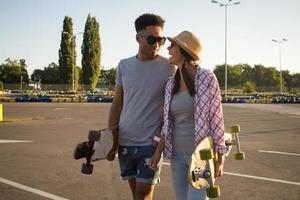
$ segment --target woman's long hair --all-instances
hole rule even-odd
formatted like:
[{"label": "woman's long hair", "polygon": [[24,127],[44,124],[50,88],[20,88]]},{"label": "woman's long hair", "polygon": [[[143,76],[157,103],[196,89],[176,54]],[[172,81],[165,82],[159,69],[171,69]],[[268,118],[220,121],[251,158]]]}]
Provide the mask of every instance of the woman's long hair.
[{"label": "woman's long hair", "polygon": [[[181,48],[180,47],[180,51],[183,56],[184,56],[185,60],[181,68],[182,70],[182,75],[185,83],[187,87],[188,91],[191,97],[195,95],[195,89],[194,78],[191,77],[188,73],[185,66],[188,62],[189,63],[193,61],[193,59],[186,51]],[[178,68],[175,74],[175,82],[173,90],[173,95],[179,92],[180,84],[180,69]]]}]

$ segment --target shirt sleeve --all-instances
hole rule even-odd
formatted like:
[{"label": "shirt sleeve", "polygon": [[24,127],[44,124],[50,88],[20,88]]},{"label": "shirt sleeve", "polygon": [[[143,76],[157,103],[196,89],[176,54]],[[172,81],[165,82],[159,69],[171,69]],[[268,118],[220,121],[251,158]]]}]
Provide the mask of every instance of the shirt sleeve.
[{"label": "shirt sleeve", "polygon": [[163,124],[161,132],[161,135],[165,135],[167,132],[169,127],[168,120],[168,105],[170,96],[172,91],[172,87],[171,83],[172,79],[172,76],[170,76],[167,81],[166,83],[164,95],[163,110]]},{"label": "shirt sleeve", "polygon": [[122,78],[121,65],[121,61],[120,61],[117,68],[116,75],[116,81],[115,79],[116,85],[122,85],[120,86],[124,85],[122,83]]},{"label": "shirt sleeve", "polygon": [[224,136],[225,132],[223,114],[222,108],[221,95],[219,85],[217,79],[213,73],[210,86],[210,102],[209,115],[210,127],[213,139],[215,146],[215,151],[219,153],[224,153],[228,152],[228,148],[225,144],[225,140]]}]

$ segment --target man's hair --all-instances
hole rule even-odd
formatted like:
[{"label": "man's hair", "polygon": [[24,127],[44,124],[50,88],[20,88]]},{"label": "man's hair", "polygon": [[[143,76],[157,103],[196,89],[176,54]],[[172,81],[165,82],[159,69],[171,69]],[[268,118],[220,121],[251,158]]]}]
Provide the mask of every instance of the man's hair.
[{"label": "man's hair", "polygon": [[159,26],[163,29],[165,21],[159,16],[154,14],[146,13],[138,17],[135,21],[135,28],[137,33],[142,30],[143,30],[148,26]]}]

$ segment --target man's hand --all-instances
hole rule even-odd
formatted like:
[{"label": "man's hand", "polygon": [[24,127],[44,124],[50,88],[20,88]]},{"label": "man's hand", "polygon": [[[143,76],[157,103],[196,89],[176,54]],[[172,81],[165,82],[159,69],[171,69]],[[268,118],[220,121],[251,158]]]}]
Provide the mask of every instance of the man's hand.
[{"label": "man's hand", "polygon": [[224,170],[225,156],[222,154],[218,153],[218,161],[217,159],[216,164],[215,171],[216,177],[219,177],[223,175]]},{"label": "man's hand", "polygon": [[112,148],[108,154],[106,158],[108,161],[113,161],[115,158],[116,152],[117,154],[118,145],[114,143],[112,147]]}]

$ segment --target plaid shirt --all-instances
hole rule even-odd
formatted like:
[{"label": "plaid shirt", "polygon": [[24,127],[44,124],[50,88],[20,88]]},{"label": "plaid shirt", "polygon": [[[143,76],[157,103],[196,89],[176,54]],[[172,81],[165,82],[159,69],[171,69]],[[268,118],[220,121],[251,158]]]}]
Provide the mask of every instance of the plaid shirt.
[{"label": "plaid shirt", "polygon": [[[213,141],[215,145],[216,152],[225,153],[229,150],[225,145],[224,135],[225,131],[224,126],[221,98],[218,82],[214,74],[208,70],[200,68],[201,67],[197,66],[197,70],[195,78],[195,92],[196,90],[194,101],[195,135],[195,147],[205,138],[210,135],[213,137]],[[162,130],[162,134],[165,138],[165,143],[164,154],[165,158],[170,159],[172,156],[173,149],[172,140],[172,125],[170,117],[170,105],[172,97],[172,92],[174,85],[175,81],[174,76],[170,76],[166,84],[164,102],[164,124]]]}]

